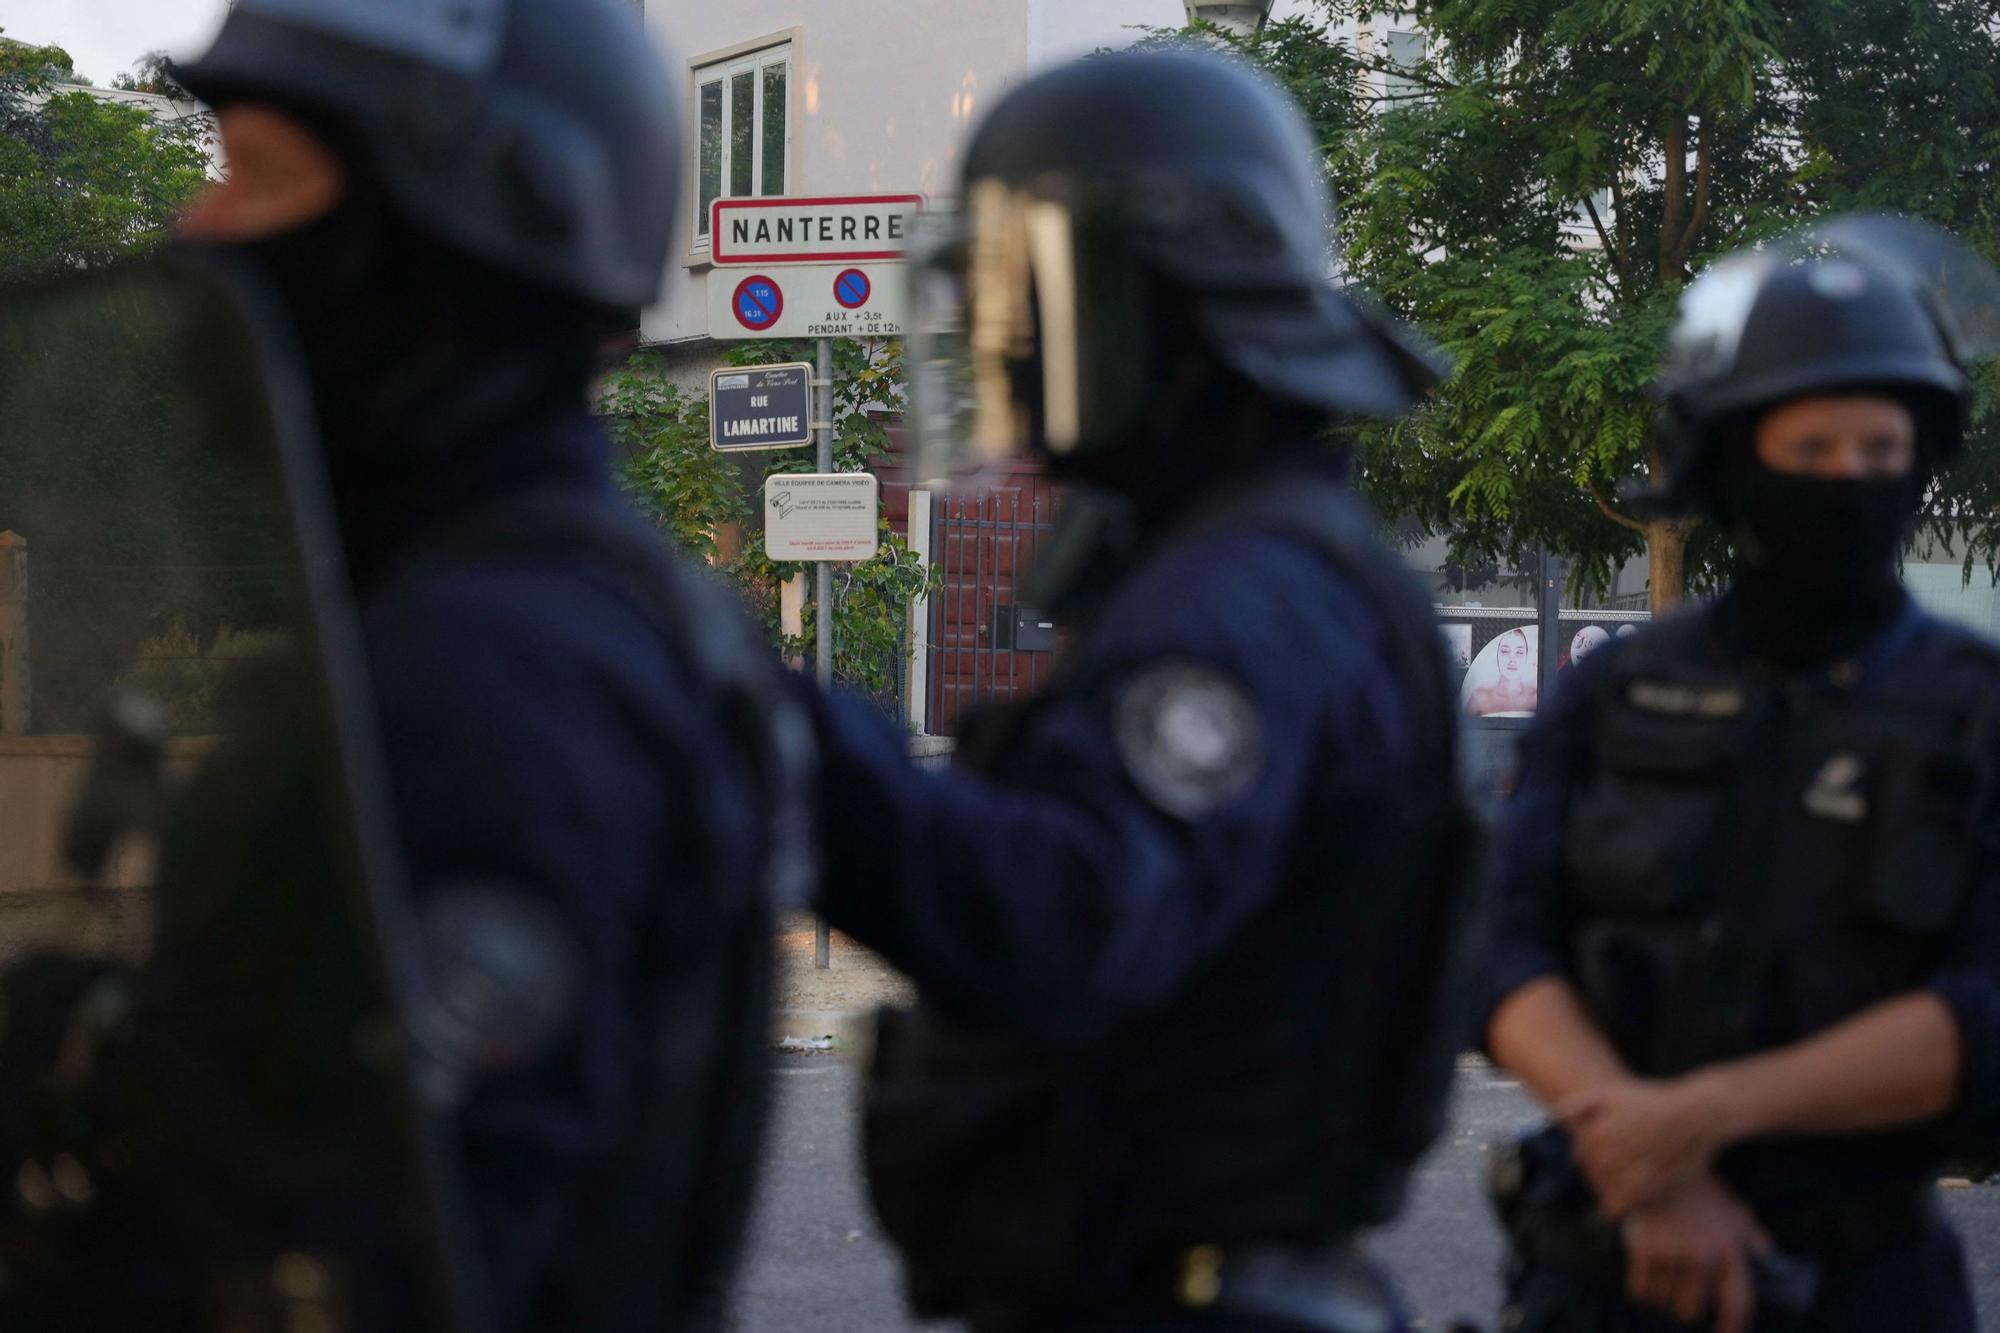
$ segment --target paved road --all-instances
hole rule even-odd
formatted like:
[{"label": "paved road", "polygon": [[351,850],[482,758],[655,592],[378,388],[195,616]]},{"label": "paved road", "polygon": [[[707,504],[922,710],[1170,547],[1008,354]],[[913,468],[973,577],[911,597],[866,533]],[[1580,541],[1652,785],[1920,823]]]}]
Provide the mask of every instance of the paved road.
[{"label": "paved road", "polygon": [[[747,1263],[734,1305],[733,1328],[745,1333],[901,1333],[918,1328],[903,1312],[895,1267],[861,1193],[856,1160],[855,1073],[845,1060],[829,1055],[777,1057],[778,1103]],[[1429,1328],[1439,1328],[1453,1315],[1474,1316],[1489,1327],[1496,1307],[1499,1242],[1481,1196],[1480,1164],[1484,1145],[1533,1114],[1516,1085],[1481,1068],[1464,1071],[1451,1130],[1420,1171],[1411,1206],[1399,1224],[1379,1238],[1376,1249],[1394,1267]],[[1984,1325],[2000,1329],[2000,1186],[1947,1192],[1946,1199],[1967,1236]]]}]

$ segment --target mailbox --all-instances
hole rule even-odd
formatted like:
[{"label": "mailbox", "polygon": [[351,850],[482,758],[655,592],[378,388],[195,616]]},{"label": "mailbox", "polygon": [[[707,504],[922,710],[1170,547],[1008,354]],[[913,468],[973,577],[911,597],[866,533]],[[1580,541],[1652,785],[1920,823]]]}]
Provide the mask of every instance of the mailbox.
[{"label": "mailbox", "polygon": [[1058,633],[1055,621],[1044,612],[1015,604],[1003,604],[992,607],[991,645],[999,651],[1032,653],[1046,653],[1056,651]]}]

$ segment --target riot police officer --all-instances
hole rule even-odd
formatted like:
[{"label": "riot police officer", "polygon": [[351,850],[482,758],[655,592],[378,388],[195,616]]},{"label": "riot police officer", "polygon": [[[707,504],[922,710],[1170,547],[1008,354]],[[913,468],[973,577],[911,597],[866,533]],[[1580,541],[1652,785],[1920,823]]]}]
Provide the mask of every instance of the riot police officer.
[{"label": "riot police officer", "polygon": [[1033,78],[997,105],[966,150],[957,219],[940,228],[916,278],[929,329],[914,369],[926,448],[969,445],[977,458],[1038,456],[1064,485],[1064,516],[1026,596],[1072,636],[1042,697],[967,726],[955,772],[913,771],[901,736],[856,700],[833,699],[824,718],[825,913],[916,976],[924,999],[913,1015],[884,1015],[867,1127],[871,1187],[920,1314],[966,1316],[976,1329],[1391,1329],[1402,1321],[1388,1283],[1354,1246],[1360,1233],[1395,1213],[1411,1166],[1437,1129],[1455,1050],[1446,1015],[1466,825],[1452,779],[1455,742],[1441,646],[1427,606],[1343,484],[1345,461],[1322,437],[1335,417],[1403,412],[1438,378],[1429,357],[1329,284],[1324,173],[1297,109],[1259,75],[1213,56],[1182,53],[1097,58]]},{"label": "riot police officer", "polygon": [[[386,0],[243,0],[182,81],[215,108],[230,174],[191,207],[179,243],[210,254],[271,299],[296,343],[329,478],[339,547],[350,569],[414,923],[428,946],[426,992],[407,1001],[442,1109],[478,1270],[473,1299],[494,1329],[702,1327],[729,1268],[756,1129],[771,840],[765,821],[782,747],[768,732],[781,705],[758,695],[762,655],[734,636],[732,615],[657,556],[659,543],[615,493],[607,441],[586,406],[598,347],[654,296],[667,254],[681,157],[674,77],[623,0],[501,0],[445,6]],[[194,1050],[238,1051],[214,1032],[304,1013],[336,991],[335,977],[258,936],[286,886],[324,867],[271,831],[289,780],[280,768],[205,787],[210,802],[166,830],[193,893],[165,884],[175,976],[254,975],[259,985],[176,1023]],[[314,1087],[276,1090],[287,1104],[310,1103]],[[370,1243],[348,1234],[336,1250],[366,1255]]]},{"label": "riot police officer", "polygon": [[1896,569],[1926,486],[1960,449],[1977,328],[1966,298],[1991,299],[1992,273],[1949,239],[1913,224],[1846,218],[1804,239],[1717,263],[1684,293],[1664,384],[1675,501],[1720,523],[1733,543],[1733,584],[1722,597],[1597,651],[1533,729],[1510,822],[1486,1041],[1562,1122],[1509,1155],[1501,1194],[1512,1234],[1509,1328],[1650,1329],[1713,1319],[1717,1329],[1765,1328],[1960,1330],[1975,1326],[1958,1245],[1935,1206],[1933,1182],[1953,1132],[1988,1125],[2000,1101],[2000,866],[1995,863],[1995,716],[2000,658],[1990,645],[1917,609]]}]

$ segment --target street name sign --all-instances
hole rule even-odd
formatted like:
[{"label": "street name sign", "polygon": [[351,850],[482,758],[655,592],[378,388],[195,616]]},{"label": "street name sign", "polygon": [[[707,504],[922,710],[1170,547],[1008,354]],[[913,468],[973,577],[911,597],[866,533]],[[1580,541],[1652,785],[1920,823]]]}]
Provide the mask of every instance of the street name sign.
[{"label": "street name sign", "polygon": [[750,368],[712,370],[709,381],[712,449],[721,452],[790,448],[812,444],[812,367],[802,362]]},{"label": "street name sign", "polygon": [[915,215],[925,201],[919,194],[886,194],[869,196],[721,198],[712,202],[710,258],[717,266],[882,262],[906,259]]},{"label": "street name sign", "polygon": [[869,473],[828,473],[824,474],[776,474],[766,478],[764,492],[766,554],[770,559],[782,561],[858,561],[873,558],[879,549],[879,481]]},{"label": "street name sign", "polygon": [[718,269],[707,276],[709,337],[721,340],[780,338],[865,338],[902,336],[908,323],[908,287],[905,265],[899,262],[852,262],[760,268],[745,272]]}]

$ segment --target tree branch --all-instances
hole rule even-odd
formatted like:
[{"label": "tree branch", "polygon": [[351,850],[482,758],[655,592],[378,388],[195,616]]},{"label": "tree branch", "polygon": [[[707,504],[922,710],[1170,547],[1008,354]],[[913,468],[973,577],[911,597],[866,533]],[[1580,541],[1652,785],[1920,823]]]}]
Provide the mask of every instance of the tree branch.
[{"label": "tree branch", "polygon": [[1625,528],[1637,533],[1644,534],[1646,530],[1644,524],[1616,510],[1606,498],[1594,480],[1586,479],[1585,486],[1598,508],[1605,517]]},{"label": "tree branch", "polygon": [[1705,225],[1710,213],[1711,162],[1710,143],[1711,136],[1707,117],[1697,119],[1695,200],[1693,212],[1675,246],[1675,267],[1677,271],[1684,269],[1700,230]]},{"label": "tree branch", "polygon": [[1618,242],[1618,261],[1622,271],[1629,272],[1632,258],[1632,225],[1626,206],[1621,164],[1614,164],[1611,186],[1614,221]]},{"label": "tree branch", "polygon": [[[1400,77],[1434,91],[1459,91],[1462,85],[1428,70],[1421,65],[1400,65],[1389,62],[1386,58],[1370,57],[1356,57],[1352,67],[1363,72]],[[1481,85],[1493,92],[1516,91],[1516,85],[1496,84]],[[1370,100],[1393,100],[1383,97],[1377,97]]]},{"label": "tree branch", "polygon": [[1620,288],[1624,287],[1627,276],[1622,258],[1603,222],[1590,195],[1586,193],[1583,203],[1600,242],[1611,261],[1618,278]]}]

